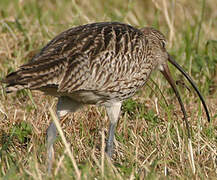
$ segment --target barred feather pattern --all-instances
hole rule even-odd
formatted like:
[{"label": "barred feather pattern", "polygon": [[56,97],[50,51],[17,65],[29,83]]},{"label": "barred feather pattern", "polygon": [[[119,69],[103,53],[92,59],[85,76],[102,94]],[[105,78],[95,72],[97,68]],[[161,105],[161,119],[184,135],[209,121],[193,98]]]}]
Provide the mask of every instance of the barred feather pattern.
[{"label": "barred feather pattern", "polygon": [[10,92],[25,88],[40,90],[48,94],[56,96],[68,96],[82,102],[92,104],[100,104],[112,100],[121,101],[131,96],[140,88],[144,85],[153,70],[158,66],[159,62],[157,58],[158,56],[156,52],[160,49],[165,52],[165,37],[158,31],[152,28],[137,29],[129,25],[115,22],[105,22],[103,23],[97,23],[89,24],[72,28],[61,33],[48,43],[38,54],[34,56],[30,62],[22,66],[15,72],[9,74],[3,82],[7,83],[7,91]]}]

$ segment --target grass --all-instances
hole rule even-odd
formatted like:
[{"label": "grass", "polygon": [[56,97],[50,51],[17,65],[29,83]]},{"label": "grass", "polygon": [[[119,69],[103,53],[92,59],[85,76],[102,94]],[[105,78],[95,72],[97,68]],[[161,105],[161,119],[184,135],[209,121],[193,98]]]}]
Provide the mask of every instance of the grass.
[{"label": "grass", "polygon": [[[115,152],[112,163],[104,157],[104,138],[108,131],[108,123],[105,109],[101,107],[87,106],[77,113],[67,115],[60,123],[72,151],[73,156],[83,179],[214,179],[217,175],[217,95],[216,89],[217,85],[217,25],[216,4],[213,0],[187,1],[183,0],[175,1],[138,1],[117,0],[101,1],[49,0],[45,1],[29,0],[16,0],[12,2],[5,0],[0,0],[0,79],[27,61],[50,40],[62,31],[73,26],[98,21],[119,21],[131,24],[137,27],[152,26],[163,32],[168,40],[167,49],[187,72],[192,76],[205,98],[210,111],[212,121],[208,124],[202,106],[194,92],[185,88],[189,86],[181,75],[171,66],[173,77],[180,82],[179,88],[188,114],[192,132],[192,143],[196,172],[193,173],[189,154],[186,130],[182,120],[182,115],[174,94],[160,74],[155,71],[145,87],[132,98],[124,102],[120,119],[117,126],[115,146]],[[0,179],[76,179],[76,173],[72,162],[60,137],[56,140],[55,149],[55,160],[51,178],[46,173],[46,130],[52,119],[49,109],[53,107],[56,99],[44,95],[39,92],[32,92],[25,90],[6,95],[3,84],[0,93]]]}]

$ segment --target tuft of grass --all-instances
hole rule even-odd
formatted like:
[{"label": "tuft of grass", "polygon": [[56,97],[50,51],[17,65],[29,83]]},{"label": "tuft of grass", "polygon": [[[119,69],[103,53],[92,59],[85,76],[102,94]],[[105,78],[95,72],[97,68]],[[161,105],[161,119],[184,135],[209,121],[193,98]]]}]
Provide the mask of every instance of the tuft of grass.
[{"label": "tuft of grass", "polygon": [[[193,172],[189,154],[186,130],[182,120],[182,114],[174,94],[168,84],[159,74],[154,72],[151,78],[144,87],[133,98],[126,100],[123,104],[121,116],[117,126],[114,157],[111,162],[104,157],[102,152],[104,137],[108,132],[108,123],[105,108],[90,106],[84,108],[80,111],[66,116],[60,122],[67,141],[70,145],[78,168],[81,173],[81,179],[207,179],[214,179],[217,175],[216,165],[217,151],[217,111],[217,67],[217,17],[216,13],[217,4],[212,0],[172,1],[111,0],[107,1],[65,0],[60,1],[54,0],[41,1],[35,0],[15,0],[11,2],[7,0],[0,0],[0,79],[31,59],[45,44],[59,33],[73,26],[94,22],[105,21],[119,21],[130,24],[136,27],[153,26],[165,34],[168,40],[168,50],[185,70],[192,76],[205,98],[211,114],[211,123],[206,123],[206,117],[201,104],[189,85],[173,67],[170,68],[179,88],[188,114],[192,132],[192,147],[196,172]],[[46,159],[46,130],[52,120],[49,108],[53,106],[56,100],[37,92],[24,90],[11,94],[5,94],[4,89],[4,83],[0,91],[0,179],[76,179],[76,173],[71,158],[67,155],[65,146],[60,136],[56,139],[54,167],[50,178],[47,174]]]}]

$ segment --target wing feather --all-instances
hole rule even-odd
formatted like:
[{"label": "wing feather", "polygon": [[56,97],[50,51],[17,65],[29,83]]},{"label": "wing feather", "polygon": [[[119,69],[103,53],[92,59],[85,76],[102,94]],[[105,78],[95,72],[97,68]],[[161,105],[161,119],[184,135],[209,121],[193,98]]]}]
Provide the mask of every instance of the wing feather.
[{"label": "wing feather", "polygon": [[[119,76],[124,76],[124,73],[116,73],[120,63],[114,61],[124,61],[124,57],[129,49],[133,49],[133,44],[130,39],[133,39],[133,36],[137,36],[142,35],[141,31],[128,25],[119,23],[94,23],[76,27],[61,33],[48,43],[39,53],[34,56],[30,62],[22,66],[15,72],[9,74],[3,81],[8,84],[7,89],[8,92],[25,88],[34,89],[40,89],[55,86],[58,92],[66,92],[70,93],[74,91],[83,90],[95,90],[106,89],[105,85],[109,87],[113,81],[117,80]],[[130,67],[130,62],[124,62],[129,64],[125,67]],[[127,72],[126,68],[123,72]]]}]

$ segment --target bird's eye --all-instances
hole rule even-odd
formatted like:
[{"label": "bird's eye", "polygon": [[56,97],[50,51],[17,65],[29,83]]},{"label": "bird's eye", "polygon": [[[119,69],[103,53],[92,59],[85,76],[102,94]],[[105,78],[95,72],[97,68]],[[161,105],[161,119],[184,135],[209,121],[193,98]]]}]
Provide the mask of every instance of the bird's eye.
[{"label": "bird's eye", "polygon": [[163,48],[167,47],[166,46],[166,42],[167,41],[163,40],[161,42]]}]

